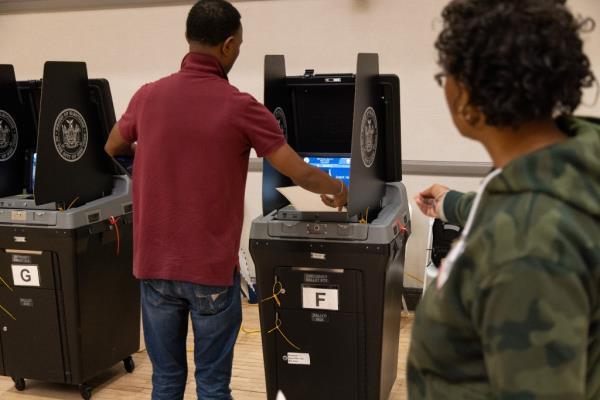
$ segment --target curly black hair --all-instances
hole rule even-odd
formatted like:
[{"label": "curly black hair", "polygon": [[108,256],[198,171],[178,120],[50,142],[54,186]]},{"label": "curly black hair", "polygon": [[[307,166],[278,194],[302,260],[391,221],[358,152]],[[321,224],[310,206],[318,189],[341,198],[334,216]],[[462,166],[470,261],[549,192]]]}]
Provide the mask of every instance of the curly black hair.
[{"label": "curly black hair", "polygon": [[583,44],[579,33],[592,31],[596,25],[592,19],[575,18],[566,5],[566,0],[454,0],[443,9],[443,29],[436,42],[440,65],[446,73],[466,86],[470,96],[470,103],[484,114],[488,125],[517,127],[527,122],[564,115],[572,114],[581,102],[583,88],[592,86],[595,80],[588,57],[583,53]]},{"label": "curly black hair", "polygon": [[188,40],[195,41],[211,46],[215,46],[223,42],[229,37],[235,34],[241,26],[241,16],[238,10],[230,3],[224,0],[199,0],[191,9],[188,15],[186,25],[186,35]]}]

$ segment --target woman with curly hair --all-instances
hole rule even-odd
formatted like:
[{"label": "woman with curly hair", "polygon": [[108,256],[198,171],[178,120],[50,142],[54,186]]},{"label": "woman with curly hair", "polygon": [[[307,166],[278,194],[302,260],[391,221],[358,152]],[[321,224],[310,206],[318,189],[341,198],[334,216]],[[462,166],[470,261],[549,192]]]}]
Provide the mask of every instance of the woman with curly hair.
[{"label": "woman with curly hair", "polygon": [[450,399],[555,400],[600,399],[600,124],[571,115],[581,102],[582,90],[595,82],[579,33],[593,29],[592,20],[575,18],[562,0],[453,0],[443,11],[444,26],[436,44],[446,98],[454,123],[462,135],[483,143],[496,168],[484,181],[478,193],[464,194],[436,185],[417,195],[417,204],[424,213],[464,227],[462,235],[441,266],[438,277],[427,290],[416,313],[407,370],[409,399]]}]

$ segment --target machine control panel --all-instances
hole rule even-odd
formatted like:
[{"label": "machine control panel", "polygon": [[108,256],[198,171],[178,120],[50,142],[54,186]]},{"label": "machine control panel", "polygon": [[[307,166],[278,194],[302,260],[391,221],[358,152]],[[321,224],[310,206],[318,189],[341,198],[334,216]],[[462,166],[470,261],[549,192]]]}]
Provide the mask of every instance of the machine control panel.
[{"label": "machine control panel", "polygon": [[307,234],[320,235],[327,235],[328,224],[312,223],[308,223],[306,224]]},{"label": "machine control panel", "polygon": [[368,232],[369,226],[365,224],[349,223],[326,222],[286,221],[274,220],[269,222],[268,227],[269,236],[274,237],[305,238],[339,239],[350,240],[366,240],[368,236]]},{"label": "machine control panel", "polygon": [[56,225],[57,221],[57,213],[52,211],[42,210],[20,210],[0,209],[0,223],[10,224],[31,225],[42,225],[49,226]]},{"label": "machine control panel", "polygon": [[36,205],[34,200],[29,197],[16,196],[14,197],[10,197],[0,198],[0,209],[11,209],[34,210],[40,210],[56,211],[55,203],[51,203],[40,205]]}]

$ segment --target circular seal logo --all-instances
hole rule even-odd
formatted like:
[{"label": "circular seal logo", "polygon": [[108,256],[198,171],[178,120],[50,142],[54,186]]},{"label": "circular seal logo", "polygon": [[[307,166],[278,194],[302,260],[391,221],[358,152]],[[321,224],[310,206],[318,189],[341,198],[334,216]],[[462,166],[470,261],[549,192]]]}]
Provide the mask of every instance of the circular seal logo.
[{"label": "circular seal logo", "polygon": [[18,133],[16,124],[13,118],[5,110],[0,110],[0,162],[8,161],[16,152],[18,145]]},{"label": "circular seal logo", "polygon": [[284,134],[284,135],[287,140],[288,134],[287,122],[285,114],[282,108],[278,107],[274,110],[273,114],[278,122],[281,129]]},{"label": "circular seal logo", "polygon": [[360,141],[362,161],[367,168],[371,167],[376,157],[378,138],[378,125],[376,113],[372,107],[368,107],[363,114],[361,125]]},{"label": "circular seal logo", "polygon": [[88,130],[86,122],[82,115],[76,109],[65,109],[57,117],[54,124],[53,135],[55,147],[61,158],[69,162],[76,162],[83,156],[87,148],[88,140]]}]

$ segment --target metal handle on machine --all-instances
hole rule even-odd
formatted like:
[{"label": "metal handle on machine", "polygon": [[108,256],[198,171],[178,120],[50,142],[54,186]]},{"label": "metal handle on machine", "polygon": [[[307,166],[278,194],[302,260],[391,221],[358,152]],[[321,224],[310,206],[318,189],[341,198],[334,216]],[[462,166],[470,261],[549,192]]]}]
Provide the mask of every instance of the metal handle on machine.
[{"label": "metal handle on machine", "polygon": [[332,269],[318,268],[298,267],[292,267],[292,271],[309,272],[321,272],[342,274],[344,273],[344,269]]},{"label": "metal handle on machine", "polygon": [[11,249],[5,249],[5,253],[12,254],[18,254],[37,255],[42,255],[43,253],[42,251],[32,250]]},{"label": "metal handle on machine", "polygon": [[395,260],[398,256],[400,252],[399,251],[400,247],[398,244],[399,239],[400,241],[400,237],[398,236],[394,239],[392,249],[392,260]]}]

